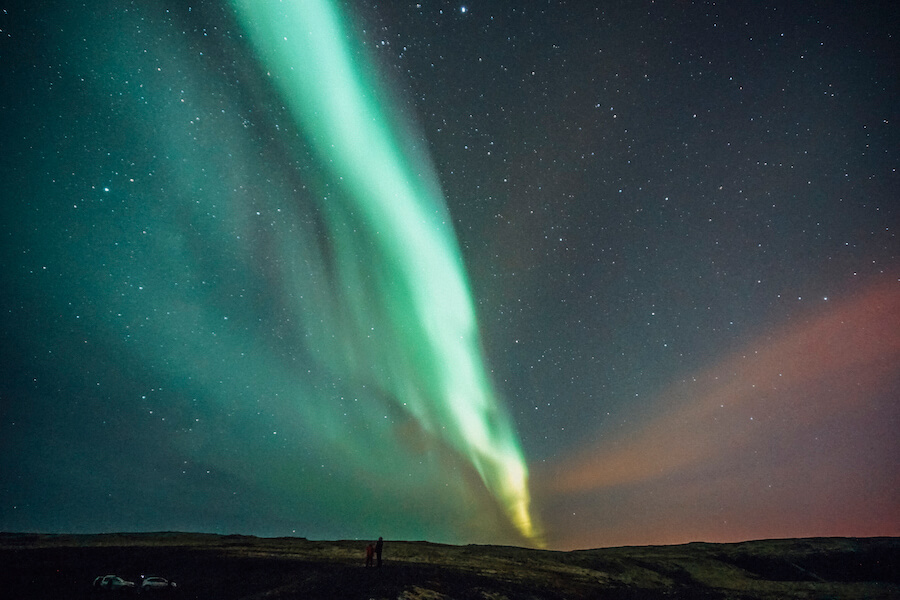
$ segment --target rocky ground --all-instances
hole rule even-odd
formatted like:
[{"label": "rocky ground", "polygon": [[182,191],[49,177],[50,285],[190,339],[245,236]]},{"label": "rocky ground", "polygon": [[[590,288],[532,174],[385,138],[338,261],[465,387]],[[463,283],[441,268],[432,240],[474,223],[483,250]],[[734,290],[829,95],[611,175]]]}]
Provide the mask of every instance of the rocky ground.
[{"label": "rocky ground", "polygon": [[725,598],[746,599],[825,598],[900,598],[900,538],[829,538],[758,541],[734,544],[693,544],[659,547],[632,547],[563,552],[496,546],[454,546],[420,542],[386,541],[383,568],[364,568],[364,541],[321,542],[295,538],[265,538],[175,533],[146,534],[64,535],[0,534],[0,596],[8,598],[61,599],[121,597],[129,594],[94,590],[92,583],[97,575],[115,574],[139,584],[142,576],[160,575],[178,583],[178,589],[153,594],[182,599],[371,599],[428,600]]}]

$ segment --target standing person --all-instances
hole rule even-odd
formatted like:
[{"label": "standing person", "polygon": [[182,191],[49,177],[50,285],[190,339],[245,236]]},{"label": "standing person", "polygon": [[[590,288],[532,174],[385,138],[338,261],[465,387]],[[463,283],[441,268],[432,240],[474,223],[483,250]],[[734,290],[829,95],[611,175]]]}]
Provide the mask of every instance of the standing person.
[{"label": "standing person", "polygon": [[383,538],[379,537],[375,545],[375,552],[377,559],[377,567],[381,567],[382,565]]},{"label": "standing person", "polygon": [[375,548],[373,543],[369,543],[366,548],[366,556],[365,567],[373,567]]}]

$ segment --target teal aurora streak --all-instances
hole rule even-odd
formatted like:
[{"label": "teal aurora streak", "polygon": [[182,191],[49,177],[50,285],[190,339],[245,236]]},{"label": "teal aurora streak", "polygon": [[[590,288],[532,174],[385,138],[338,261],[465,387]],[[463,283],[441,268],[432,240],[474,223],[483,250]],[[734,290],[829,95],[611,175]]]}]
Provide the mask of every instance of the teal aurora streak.
[{"label": "teal aurora streak", "polygon": [[371,387],[416,421],[427,438],[437,438],[466,457],[520,534],[534,541],[539,537],[530,512],[526,465],[511,420],[497,399],[485,370],[474,309],[462,261],[433,168],[425,156],[415,154],[414,144],[401,141],[402,127],[391,119],[366,62],[347,44],[348,32],[337,9],[328,1],[264,2],[234,0],[238,18],[268,70],[277,89],[317,157],[321,174],[329,184],[318,195],[325,228],[333,249],[331,290],[317,292],[319,320],[307,324],[316,329],[317,351],[333,370]]}]

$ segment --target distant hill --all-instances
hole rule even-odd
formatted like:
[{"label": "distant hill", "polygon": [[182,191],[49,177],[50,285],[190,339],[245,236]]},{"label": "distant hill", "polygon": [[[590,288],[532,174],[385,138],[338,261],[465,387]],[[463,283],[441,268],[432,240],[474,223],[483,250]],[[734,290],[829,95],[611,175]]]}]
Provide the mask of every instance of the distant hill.
[{"label": "distant hill", "polygon": [[162,533],[82,535],[0,534],[0,591],[7,598],[64,599],[119,597],[123,595],[92,588],[95,577],[113,573],[140,585],[141,576],[162,576],[179,584],[175,591],[157,591],[157,596],[222,600],[339,599],[444,600],[725,598],[734,599],[780,599],[791,598],[878,599],[900,598],[900,538],[826,538],[756,541],[731,544],[694,543],[676,546],[628,547],[565,552],[484,545],[454,546],[425,542],[385,541],[383,568],[364,568],[365,541],[312,541],[301,538],[268,538],[168,532]]}]

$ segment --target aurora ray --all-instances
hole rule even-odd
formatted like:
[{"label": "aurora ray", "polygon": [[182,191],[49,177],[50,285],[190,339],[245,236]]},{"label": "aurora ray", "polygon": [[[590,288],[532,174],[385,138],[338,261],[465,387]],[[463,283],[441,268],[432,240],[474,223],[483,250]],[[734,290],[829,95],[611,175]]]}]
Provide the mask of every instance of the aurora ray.
[{"label": "aurora ray", "polygon": [[320,351],[334,369],[375,385],[431,435],[437,436],[465,456],[520,533],[533,541],[539,538],[529,508],[526,466],[511,420],[498,400],[486,373],[472,299],[460,254],[433,169],[425,157],[415,155],[402,140],[366,63],[348,43],[348,29],[336,7],[328,1],[268,2],[234,0],[237,16],[270,74],[278,92],[311,145],[331,185],[328,195],[319,194],[324,222],[333,248],[333,292],[320,295],[323,333],[317,336],[327,347]]}]

